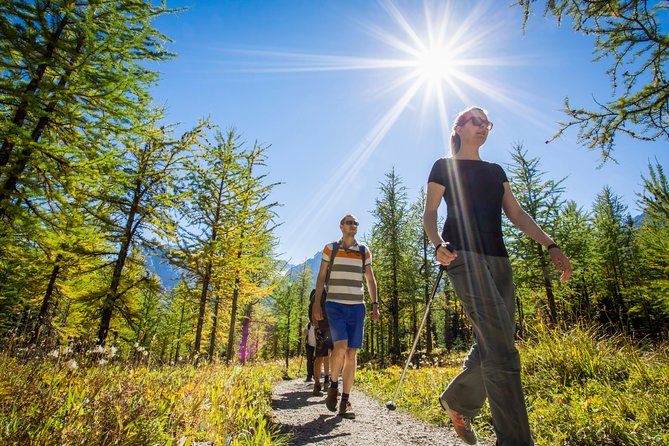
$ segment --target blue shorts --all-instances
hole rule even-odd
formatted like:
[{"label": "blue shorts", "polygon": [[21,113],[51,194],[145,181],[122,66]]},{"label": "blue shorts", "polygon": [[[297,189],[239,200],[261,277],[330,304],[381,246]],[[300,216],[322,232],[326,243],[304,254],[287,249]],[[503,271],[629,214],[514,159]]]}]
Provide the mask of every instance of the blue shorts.
[{"label": "blue shorts", "polygon": [[356,304],[343,304],[334,302],[326,301],[325,305],[325,309],[330,327],[331,338],[333,343],[338,341],[347,340],[347,344],[348,348],[354,348],[358,349],[362,348],[364,329],[364,322],[366,313],[366,309],[364,303]]}]

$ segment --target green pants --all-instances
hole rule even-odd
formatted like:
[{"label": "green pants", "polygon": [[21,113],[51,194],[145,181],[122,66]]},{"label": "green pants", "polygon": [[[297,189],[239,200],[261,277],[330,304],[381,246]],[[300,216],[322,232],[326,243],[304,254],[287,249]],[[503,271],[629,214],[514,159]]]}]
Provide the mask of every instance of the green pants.
[{"label": "green pants", "polygon": [[476,340],[465,361],[463,369],[448,386],[444,393],[448,406],[466,416],[475,417],[488,397],[498,446],[530,446],[534,444],[530,431],[527,412],[524,400],[520,374],[521,370],[520,358],[514,343],[515,329],[515,308],[514,287],[511,266],[508,258],[489,256],[467,251],[458,251],[458,257],[447,268],[449,279],[472,325]]}]

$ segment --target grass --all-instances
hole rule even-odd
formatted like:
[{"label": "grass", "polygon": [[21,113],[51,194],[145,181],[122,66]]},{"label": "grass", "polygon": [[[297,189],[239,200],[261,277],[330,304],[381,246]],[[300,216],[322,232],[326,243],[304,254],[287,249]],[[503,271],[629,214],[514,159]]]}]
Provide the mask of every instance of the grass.
[{"label": "grass", "polygon": [[[669,445],[669,350],[663,346],[652,351],[633,346],[622,337],[606,337],[593,330],[577,328],[566,331],[553,330],[543,327],[534,334],[533,339],[519,346],[523,363],[523,380],[530,421],[537,446],[574,445],[584,446],[653,445]],[[395,401],[399,408],[433,424],[445,424],[447,419],[437,400],[437,396],[460,370],[460,366],[428,367],[407,370],[404,383]],[[357,385],[384,402],[392,397],[401,373],[399,366],[383,370],[361,369],[356,376]],[[492,437],[491,419],[487,404],[473,424],[482,436]],[[463,356],[450,357],[450,363],[461,362]]]},{"label": "grass", "polygon": [[44,361],[24,361],[3,357],[0,361],[0,445],[59,445],[82,444],[109,445],[261,445],[282,444],[284,439],[269,422],[272,383],[282,377],[281,365],[265,364],[231,367],[220,365],[161,367],[132,366],[121,364],[68,368],[65,363]]},{"label": "grass", "polygon": [[[76,368],[62,357],[29,361],[0,356],[0,445],[65,445],[84,444],[107,445],[283,445],[288,441],[270,421],[271,385],[285,375],[281,363],[261,363],[242,366],[208,365],[150,366],[127,362],[89,362]],[[634,346],[621,337],[605,336],[596,331],[577,328],[562,332],[541,327],[520,348],[523,365],[523,380],[530,419],[537,446],[568,446],[669,445],[669,349],[661,346],[650,350]],[[438,394],[461,369],[463,355],[444,355],[437,365],[426,357],[420,358],[424,367],[408,369],[402,388],[394,401],[400,409],[433,424],[447,424],[447,419],[437,400]],[[402,370],[396,366],[381,370],[365,366],[357,372],[356,386],[382,401],[391,400]],[[489,408],[485,406],[474,424],[481,437],[493,437]],[[305,372],[294,358],[286,375],[299,379]]]}]

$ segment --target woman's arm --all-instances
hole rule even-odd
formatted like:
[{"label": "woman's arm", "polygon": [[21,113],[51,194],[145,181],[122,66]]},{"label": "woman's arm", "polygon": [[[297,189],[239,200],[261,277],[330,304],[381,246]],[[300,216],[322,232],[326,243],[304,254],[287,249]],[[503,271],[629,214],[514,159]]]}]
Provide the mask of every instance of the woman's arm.
[{"label": "woman's arm", "polygon": [[435,182],[429,182],[427,188],[426,201],[423,216],[423,225],[426,233],[435,248],[435,253],[436,260],[443,265],[448,265],[457,257],[456,253],[444,248],[439,247],[445,243],[438,230],[438,209],[445,191],[445,187]]},{"label": "woman's arm", "polygon": [[529,237],[538,243],[546,247],[552,246],[548,251],[552,261],[557,269],[563,272],[559,280],[564,281],[569,279],[572,269],[569,260],[566,256],[549,235],[544,232],[529,214],[522,208],[513,194],[508,182],[504,182],[503,209],[505,214],[513,224]]}]

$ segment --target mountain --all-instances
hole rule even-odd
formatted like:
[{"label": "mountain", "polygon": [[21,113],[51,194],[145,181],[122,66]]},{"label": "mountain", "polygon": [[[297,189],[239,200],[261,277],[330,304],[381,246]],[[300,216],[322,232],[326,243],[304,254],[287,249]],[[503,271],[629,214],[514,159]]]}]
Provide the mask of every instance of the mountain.
[{"label": "mountain", "polygon": [[311,287],[315,289],[316,280],[318,272],[321,262],[322,255],[322,251],[318,251],[314,256],[297,265],[288,264],[286,272],[289,278],[293,279],[298,278],[305,266],[312,271],[312,276]]},{"label": "mountain", "polygon": [[649,216],[644,213],[643,213],[636,216],[632,217],[633,226],[634,228],[638,228],[644,224],[647,219],[648,221],[648,217]]},{"label": "mountain", "polygon": [[180,281],[180,273],[172,266],[167,263],[163,263],[161,257],[152,253],[151,255],[147,256],[148,260],[148,268],[159,277],[163,286],[169,291]]},{"label": "mountain", "polygon": [[[149,270],[157,275],[160,279],[163,286],[169,291],[180,281],[180,271],[167,263],[157,254],[151,254],[147,256],[148,262],[147,262]],[[304,267],[304,263],[312,272],[311,288],[315,287],[317,275],[321,263],[322,251],[318,251],[312,258],[306,260],[300,264],[294,265],[286,263],[285,268],[286,274],[293,279],[298,278]]]}]

